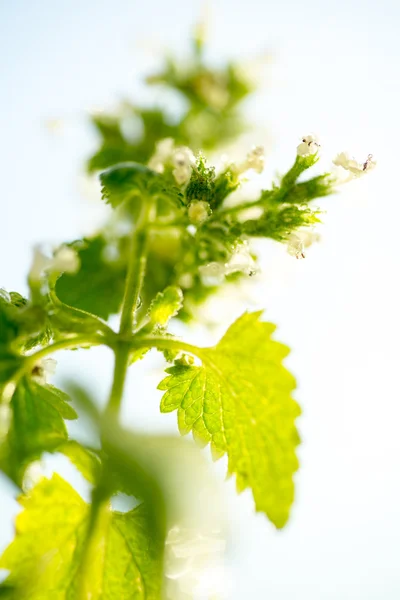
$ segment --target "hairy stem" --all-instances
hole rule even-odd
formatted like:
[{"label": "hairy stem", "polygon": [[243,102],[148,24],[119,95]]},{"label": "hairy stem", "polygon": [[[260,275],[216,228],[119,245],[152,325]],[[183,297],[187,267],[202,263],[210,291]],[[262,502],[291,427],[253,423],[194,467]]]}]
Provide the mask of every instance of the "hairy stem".
[{"label": "hairy stem", "polygon": [[[151,225],[155,218],[155,204],[153,198],[143,198],[141,215],[133,232],[130,257],[123,301],[119,334],[120,338],[131,335],[136,325],[136,315],[140,301],[140,295],[142,288],[147,264],[148,246]],[[115,361],[113,381],[107,411],[118,412],[121,403],[129,361],[130,347],[124,343],[117,343],[114,350],[115,354]]]}]

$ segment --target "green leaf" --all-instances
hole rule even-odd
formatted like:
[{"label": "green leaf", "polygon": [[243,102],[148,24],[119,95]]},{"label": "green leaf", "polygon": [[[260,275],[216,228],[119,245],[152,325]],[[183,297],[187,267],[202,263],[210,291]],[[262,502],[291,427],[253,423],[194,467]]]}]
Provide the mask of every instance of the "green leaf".
[{"label": "green leaf", "polygon": [[159,198],[173,199],[175,205],[179,206],[183,204],[183,195],[178,188],[161,175],[141,164],[133,162],[126,162],[114,166],[105,171],[100,174],[100,179],[102,187],[102,198],[114,208],[118,207],[123,203],[136,198],[145,198],[150,195]]},{"label": "green leaf", "polygon": [[21,485],[24,471],[27,465],[41,456],[44,451],[52,452],[69,439],[64,419],[75,419],[77,415],[69,403],[69,396],[52,385],[42,385],[32,380],[25,378],[19,382],[10,403],[10,422],[0,443],[0,467],[12,480]]},{"label": "green leaf", "polygon": [[76,247],[81,263],[81,269],[75,274],[64,274],[56,281],[55,291],[59,299],[65,304],[88,312],[106,320],[111,314],[118,313],[120,306],[122,302],[126,272],[126,264],[124,260],[119,260],[107,262],[105,258],[106,240],[100,235],[93,238],[84,240],[81,248]]},{"label": "green leaf", "polygon": [[156,172],[141,164],[133,162],[126,162],[114,166],[105,171],[100,174],[100,179],[102,187],[102,198],[114,208],[115,208],[124,202],[133,198],[140,197],[148,192],[154,182],[159,176]]},{"label": "green leaf", "polygon": [[178,411],[178,425],[182,435],[192,431],[196,440],[203,445],[209,443],[215,457],[228,453],[228,474],[236,474],[238,492],[250,487],[253,493],[256,509],[265,513],[278,528],[283,527],[288,520],[290,508],[294,498],[293,474],[299,468],[295,450],[299,440],[294,420],[300,415],[300,409],[291,396],[296,381],[281,363],[288,353],[288,348],[270,337],[276,328],[272,324],[259,321],[261,313],[246,313],[233,324],[216,347],[196,351],[203,364],[199,367],[176,366],[166,370],[170,375],[160,383],[159,389],[166,391],[161,402],[161,412]]},{"label": "green leaf", "polygon": [[22,366],[23,358],[9,351],[6,345],[0,343],[0,399],[1,397],[2,385],[7,383],[13,376],[18,369]]},{"label": "green leaf", "polygon": [[7,600],[80,600],[87,597],[93,600],[159,600],[161,592],[163,550],[161,541],[154,533],[144,504],[126,513],[112,512],[107,504],[94,504],[92,510],[69,484],[55,474],[51,480],[43,479],[29,494],[18,498],[24,510],[16,518],[16,538],[6,550],[0,560],[0,568],[7,569],[11,572],[0,588]]},{"label": "green leaf", "polygon": [[234,227],[233,231],[238,234],[241,233],[253,237],[267,237],[281,242],[287,240],[290,233],[300,228],[305,228],[320,222],[319,219],[320,211],[306,207],[293,204],[286,204],[279,205],[275,203],[269,206],[263,215],[258,219],[252,220],[248,220]]},{"label": "green leaf", "polygon": [[33,305],[25,298],[16,292],[7,293],[7,291],[0,289],[0,345],[7,347],[13,346],[16,350],[17,347],[28,351],[38,344],[45,344],[49,342],[51,338],[51,332],[48,327],[46,313],[43,307]]},{"label": "green leaf", "polygon": [[[90,159],[87,166],[89,171],[101,170],[122,162],[133,161],[146,163],[154,151],[155,143],[162,138],[173,137],[180,143],[187,143],[187,139],[181,139],[178,125],[167,124],[168,116],[162,111],[158,109],[138,109],[124,102],[123,110],[124,116],[118,115],[97,115],[91,119],[102,139],[102,143],[100,148]],[[143,128],[138,140],[126,140],[121,131],[126,120],[127,108],[130,113],[128,120],[138,125],[139,133]]]},{"label": "green leaf", "polygon": [[166,326],[171,318],[177,315],[183,304],[183,294],[180,288],[173,286],[169,286],[163,291],[158,293],[152,302],[149,309],[148,315],[151,323]]}]

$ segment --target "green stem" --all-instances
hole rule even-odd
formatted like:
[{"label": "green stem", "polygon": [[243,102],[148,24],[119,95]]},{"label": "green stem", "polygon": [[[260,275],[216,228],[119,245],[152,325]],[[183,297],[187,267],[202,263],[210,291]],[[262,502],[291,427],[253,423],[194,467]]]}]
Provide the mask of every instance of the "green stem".
[{"label": "green stem", "polygon": [[140,298],[140,294],[143,283],[146,267],[150,224],[154,218],[155,207],[152,199],[148,198],[143,200],[142,212],[137,225],[133,233],[127,279],[126,279],[119,334],[122,335],[130,334],[136,323],[136,314]]},{"label": "green stem", "polygon": [[[222,216],[233,214],[255,207],[264,207],[267,201],[267,198],[259,198],[259,199],[249,202],[221,209],[215,212],[215,218],[214,214],[209,220],[209,221],[213,219],[218,219]],[[268,196],[268,201],[270,198]]]},{"label": "green stem", "polygon": [[107,407],[107,411],[115,413],[118,412],[122,399],[126,376],[129,363],[130,348],[128,344],[118,344],[115,350],[115,357],[113,381],[108,404]]},{"label": "green stem", "polygon": [[91,335],[93,336],[87,335],[79,335],[62,339],[39,350],[31,355],[25,356],[24,365],[32,366],[39,360],[55,352],[60,350],[76,348],[76,347],[89,345],[91,346],[104,344],[108,343],[105,337],[100,335]]},{"label": "green stem", "polygon": [[[120,327],[118,337],[131,336],[136,324],[136,315],[140,301],[140,295],[142,288],[147,264],[148,246],[151,225],[155,218],[155,204],[153,199],[149,197],[142,200],[142,211],[137,224],[133,232],[130,258],[122,308]],[[114,349],[115,355],[114,376],[108,405],[106,410],[116,414],[119,410],[122,399],[126,376],[129,363],[130,347],[125,343],[117,343]]]},{"label": "green stem", "polygon": [[132,338],[123,340],[130,350],[144,348],[157,348],[161,350],[170,350],[183,351],[202,359],[203,355],[202,348],[185,343],[181,341],[162,337],[137,337],[133,336]]}]

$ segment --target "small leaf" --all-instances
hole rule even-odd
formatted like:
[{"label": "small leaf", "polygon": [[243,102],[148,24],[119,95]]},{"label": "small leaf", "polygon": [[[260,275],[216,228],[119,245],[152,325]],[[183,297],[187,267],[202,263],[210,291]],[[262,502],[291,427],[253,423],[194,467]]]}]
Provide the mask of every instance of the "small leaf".
[{"label": "small leaf", "polygon": [[288,353],[287,347],[273,340],[271,336],[275,329],[275,325],[258,321],[261,313],[246,313],[233,324],[215,348],[198,349],[198,355],[203,362],[202,366],[177,366],[167,369],[168,376],[159,384],[159,389],[166,390],[161,402],[161,412],[178,411],[178,425],[182,435],[192,431],[195,439],[202,445],[210,443],[214,457],[228,453],[228,473],[236,474],[238,491],[251,487],[258,512],[262,510],[278,528],[285,526],[294,497],[293,473],[299,468],[295,452],[299,439],[294,420],[300,415],[300,409],[290,395],[295,386],[295,380],[282,364],[282,360]]},{"label": "small leaf", "polygon": [[169,286],[163,291],[158,293],[154,300],[151,303],[148,314],[151,323],[166,326],[171,318],[177,315],[183,304],[183,294],[180,288],[173,286]]},{"label": "small leaf", "polygon": [[131,162],[118,164],[101,173],[100,178],[102,189],[102,196],[114,209],[124,202],[133,198],[140,197],[148,192],[154,182],[159,176],[158,174],[142,164]]},{"label": "small leaf", "polygon": [[102,189],[102,198],[114,208],[127,201],[138,198],[140,199],[150,196],[172,200],[177,207],[183,205],[183,195],[178,188],[160,174],[139,163],[129,162],[118,164],[101,173],[100,178]]},{"label": "small leaf", "polygon": [[24,378],[19,383],[10,402],[10,422],[0,443],[0,467],[12,480],[21,485],[24,471],[27,465],[38,458],[45,451],[52,452],[69,439],[64,419],[75,419],[77,415],[69,403],[69,396],[52,385],[41,385],[35,381]]},{"label": "small leaf", "polygon": [[94,600],[135,599],[159,600],[161,593],[162,569],[162,540],[154,534],[146,508],[142,505],[126,513],[112,512],[107,504],[94,504],[92,510],[74,490],[71,486],[57,475],[53,475],[51,480],[44,479],[29,493],[18,498],[24,510],[16,518],[16,538],[6,550],[0,560],[0,568],[9,570],[10,574],[0,588],[5,593],[8,600],[42,600],[46,599],[69,600],[88,598]]}]

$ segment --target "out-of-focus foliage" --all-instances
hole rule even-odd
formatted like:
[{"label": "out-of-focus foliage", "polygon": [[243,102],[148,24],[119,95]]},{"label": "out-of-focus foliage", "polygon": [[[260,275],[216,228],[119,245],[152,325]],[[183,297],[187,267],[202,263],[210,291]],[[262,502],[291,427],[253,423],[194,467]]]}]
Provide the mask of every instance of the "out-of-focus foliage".
[{"label": "out-of-focus foliage", "polygon": [[107,502],[94,501],[92,505],[88,505],[71,486],[55,474],[50,480],[44,479],[28,494],[20,497],[19,501],[23,508],[16,521],[16,538],[0,559],[0,567],[10,571],[10,575],[0,589],[0,597],[12,600],[41,600],[46,597],[62,600],[134,598],[160,599],[162,580],[162,538],[155,537],[149,520],[150,516],[143,504],[126,513],[113,512]]},{"label": "out-of-focus foliage", "polygon": [[192,55],[184,61],[175,60],[172,56],[168,57],[159,72],[148,77],[146,81],[149,85],[156,86],[176,95],[185,108],[178,117],[173,118],[162,108],[150,108],[125,101],[114,114],[97,114],[92,117],[92,122],[100,138],[100,147],[88,161],[88,171],[102,170],[117,163],[129,161],[146,163],[153,153],[156,142],[163,138],[173,138],[177,144],[191,147],[196,152],[200,150],[209,151],[233,141],[248,128],[241,109],[242,103],[255,89],[244,68],[237,63],[228,63],[225,67],[217,68],[210,66],[205,59],[202,44],[196,44]]}]

